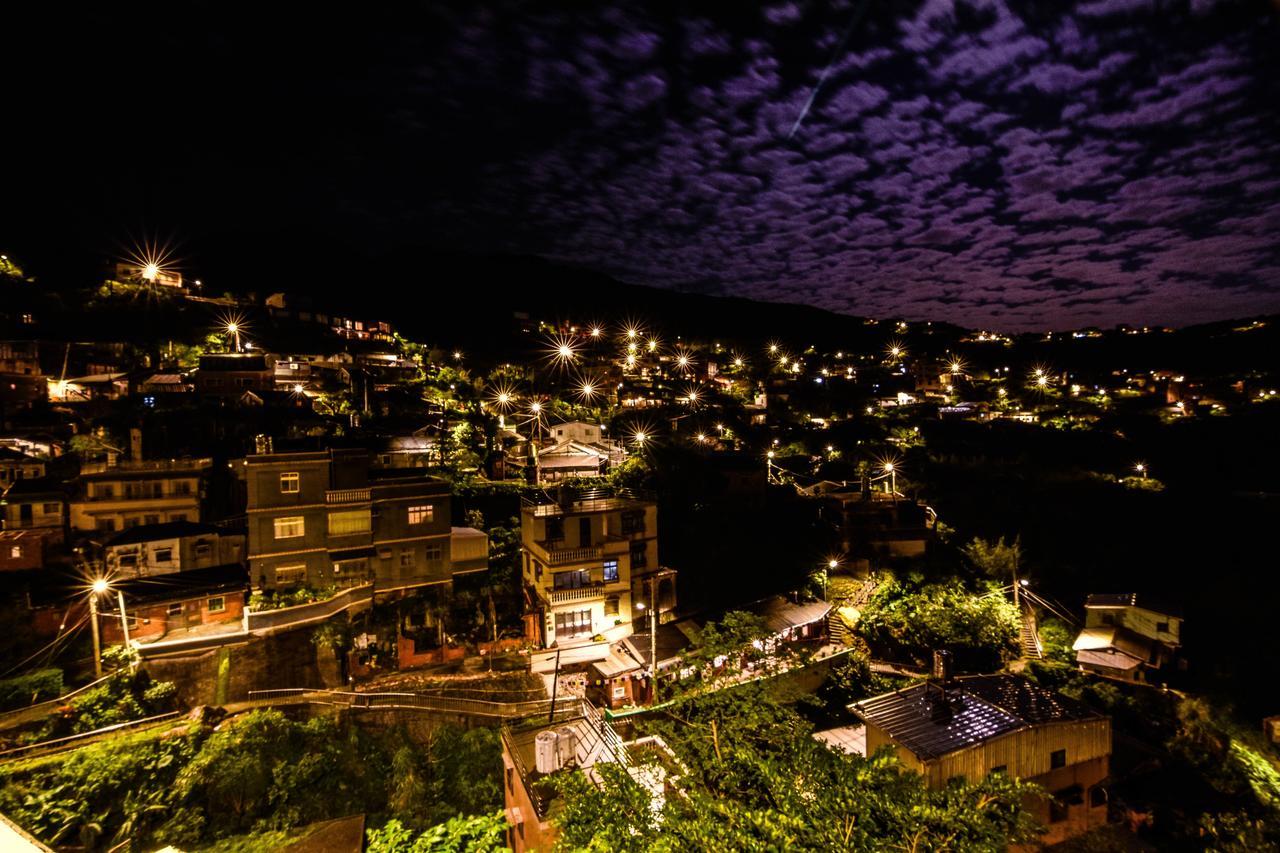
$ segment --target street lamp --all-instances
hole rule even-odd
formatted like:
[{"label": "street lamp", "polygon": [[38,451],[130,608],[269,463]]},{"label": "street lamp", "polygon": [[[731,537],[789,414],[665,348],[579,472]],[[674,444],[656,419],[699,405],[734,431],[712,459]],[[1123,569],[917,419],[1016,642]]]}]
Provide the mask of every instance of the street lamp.
[{"label": "street lamp", "polygon": [[[109,593],[111,589],[110,581],[103,577],[98,577],[91,582],[89,600],[91,628],[93,642],[95,677],[102,678],[102,655],[98,597]],[[126,648],[130,646],[127,618],[125,611],[123,591],[117,589],[118,602],[120,609],[122,632]]]},{"label": "street lamp", "polygon": [[1147,469],[1145,462],[1139,462],[1134,465],[1135,470],[1144,481],[1146,479]]},{"label": "street lamp", "polygon": [[893,462],[885,462],[883,468],[890,478],[890,492],[896,496],[896,468]]},{"label": "street lamp", "polygon": [[638,610],[643,611],[648,610],[650,623],[650,675],[651,704],[656,705],[658,700],[657,666],[656,649],[656,634],[658,610],[656,600],[656,582],[650,584],[650,606],[646,607],[645,602],[637,602],[636,606]]},{"label": "street lamp", "polygon": [[240,352],[241,348],[240,333],[239,335],[240,328],[238,323],[234,321],[231,321],[226,324],[226,332],[234,336],[235,347],[234,352]]}]

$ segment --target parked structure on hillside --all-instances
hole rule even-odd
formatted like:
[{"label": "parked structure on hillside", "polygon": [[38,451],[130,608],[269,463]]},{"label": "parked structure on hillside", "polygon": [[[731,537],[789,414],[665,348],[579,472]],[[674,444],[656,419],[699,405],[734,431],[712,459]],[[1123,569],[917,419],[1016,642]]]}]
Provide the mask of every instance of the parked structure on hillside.
[{"label": "parked structure on hillside", "polygon": [[933,538],[933,515],[929,508],[897,492],[873,490],[869,479],[859,484],[824,481],[803,489],[802,493],[821,502],[821,516],[832,528],[835,534],[835,546],[846,556],[844,562],[849,568],[865,570],[885,558],[922,556]]},{"label": "parked structure on hillside", "polygon": [[374,582],[379,592],[449,583],[456,574],[486,570],[488,562],[487,536],[479,530],[451,527],[451,492],[446,482],[411,470],[371,469],[369,451],[331,449],[325,451],[253,454],[237,464],[247,484],[250,577],[253,587],[272,590],[304,584],[316,587],[351,586]]},{"label": "parked structure on hillside", "polygon": [[869,755],[885,745],[892,748],[903,765],[923,775],[929,788],[941,789],[954,780],[975,781],[996,772],[1036,783],[1049,793],[1048,799],[1028,798],[1027,807],[1048,829],[1039,842],[1050,845],[1106,824],[1108,794],[1103,784],[1108,775],[1112,744],[1110,720],[1080,703],[1040,687],[1022,676],[999,674],[951,678],[947,653],[935,654],[935,678],[918,685],[854,703],[850,709],[865,722],[865,753]]},{"label": "parked structure on hillside", "polygon": [[1180,608],[1133,593],[1116,594],[1093,594],[1085,601],[1086,621],[1073,646],[1081,669],[1103,676],[1134,682],[1150,681],[1154,674],[1176,660],[1181,646],[1182,613]]}]

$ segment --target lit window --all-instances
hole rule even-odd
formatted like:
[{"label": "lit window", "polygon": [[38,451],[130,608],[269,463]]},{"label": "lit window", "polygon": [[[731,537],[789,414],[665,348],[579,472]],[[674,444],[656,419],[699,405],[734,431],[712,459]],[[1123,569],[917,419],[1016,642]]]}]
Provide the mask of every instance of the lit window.
[{"label": "lit window", "polygon": [[417,505],[408,508],[408,524],[413,525],[432,522],[434,517],[434,509],[432,505]]},{"label": "lit window", "polygon": [[615,616],[619,614],[619,610],[620,600],[618,596],[608,596],[604,602],[604,615],[609,616]]},{"label": "lit window", "polygon": [[301,516],[294,516],[292,517],[282,517],[274,519],[274,529],[275,539],[297,538],[305,535],[305,519]]},{"label": "lit window", "polygon": [[333,512],[328,513],[328,532],[330,536],[368,533],[371,529],[371,513],[369,509],[359,509]]},{"label": "lit window", "polygon": [[402,549],[399,553],[399,565],[402,567],[412,567],[414,560],[414,553],[412,549]]},{"label": "lit window", "polygon": [[221,596],[208,598],[207,608],[210,613],[217,613],[225,611],[225,597]]},{"label": "lit window", "polygon": [[616,582],[619,576],[617,560],[604,561],[603,568],[603,578],[606,583]]},{"label": "lit window", "polygon": [[572,612],[555,614],[555,630],[557,637],[576,637],[590,634],[592,630],[590,609]]},{"label": "lit window", "polygon": [[22,554],[22,545],[13,545],[10,549],[10,557],[16,559],[21,558]]},{"label": "lit window", "polygon": [[306,568],[305,564],[292,564],[275,567],[275,582],[279,585],[292,585],[300,582],[305,578],[306,572]]},{"label": "lit window", "polygon": [[294,494],[300,492],[300,476],[298,472],[281,473],[279,478],[280,492],[283,494]]}]

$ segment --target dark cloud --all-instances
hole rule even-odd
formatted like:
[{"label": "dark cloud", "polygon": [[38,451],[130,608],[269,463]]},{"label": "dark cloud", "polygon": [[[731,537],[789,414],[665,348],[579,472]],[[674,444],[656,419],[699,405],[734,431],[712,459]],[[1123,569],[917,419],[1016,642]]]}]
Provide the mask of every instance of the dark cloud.
[{"label": "dark cloud", "polygon": [[[1098,322],[1182,323],[1280,309],[1280,26],[1271,3],[1154,2],[1154,0],[1012,3],[1010,0],[775,2],[620,9],[581,4],[571,10],[491,3],[427,6],[404,20],[387,10],[363,32],[363,18],[333,21],[329,40],[291,32],[292,20],[258,24],[249,51],[239,28],[180,43],[193,59],[163,71],[185,97],[155,94],[146,104],[187,103],[186,91],[199,95],[174,124],[184,122],[183,154],[170,170],[206,166],[209,210],[238,190],[236,152],[260,126],[279,138],[243,170],[273,196],[242,211],[243,218],[267,230],[269,215],[335,220],[335,227],[375,242],[529,252],[605,270],[630,281],[806,303],[872,316],[894,315],[1004,328],[1056,327]],[[196,86],[192,67],[215,69]],[[215,124],[219,104],[237,121]]]}]

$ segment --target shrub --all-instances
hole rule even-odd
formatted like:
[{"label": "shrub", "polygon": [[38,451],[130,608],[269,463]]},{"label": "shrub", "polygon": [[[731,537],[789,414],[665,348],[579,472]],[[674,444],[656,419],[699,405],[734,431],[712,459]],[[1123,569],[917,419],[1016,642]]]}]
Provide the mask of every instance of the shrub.
[{"label": "shrub", "polygon": [[28,674],[0,681],[0,711],[23,707],[60,696],[64,691],[63,671],[56,668],[35,670]]}]

